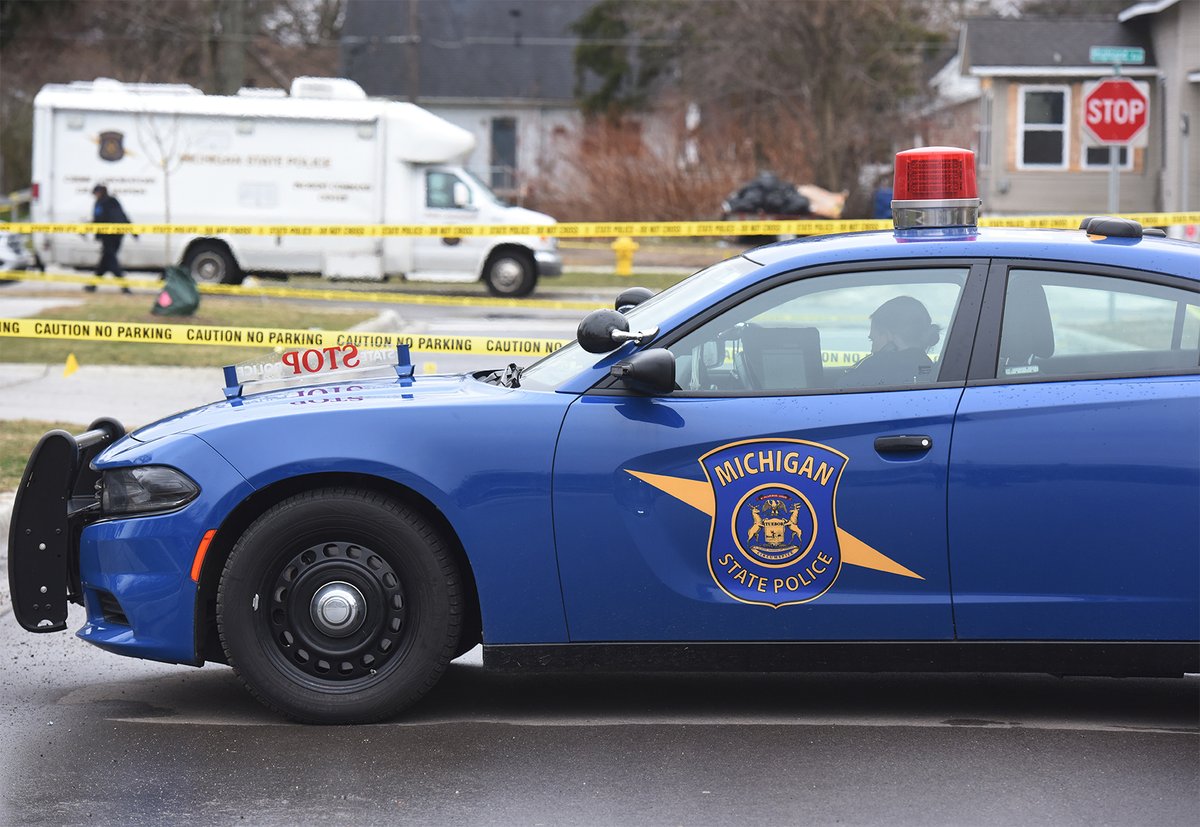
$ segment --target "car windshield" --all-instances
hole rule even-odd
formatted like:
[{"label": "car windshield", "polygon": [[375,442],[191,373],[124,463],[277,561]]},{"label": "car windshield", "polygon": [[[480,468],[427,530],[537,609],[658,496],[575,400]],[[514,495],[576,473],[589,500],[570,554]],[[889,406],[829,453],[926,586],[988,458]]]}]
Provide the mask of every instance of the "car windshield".
[{"label": "car windshield", "polygon": [[[760,265],[741,256],[736,256],[702,270],[647,300],[626,313],[631,330],[660,327],[684,308],[712,294]],[[575,341],[520,372],[520,387],[542,390],[553,390],[570,378],[579,374],[596,364],[604,355],[586,352]]]}]

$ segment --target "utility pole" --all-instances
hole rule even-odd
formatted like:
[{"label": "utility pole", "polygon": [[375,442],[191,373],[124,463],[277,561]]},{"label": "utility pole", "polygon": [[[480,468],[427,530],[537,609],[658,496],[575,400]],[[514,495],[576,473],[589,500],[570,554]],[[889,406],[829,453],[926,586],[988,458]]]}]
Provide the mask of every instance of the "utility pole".
[{"label": "utility pole", "polygon": [[420,43],[419,20],[419,0],[409,0],[408,9],[408,34],[406,40],[406,53],[408,66],[407,83],[408,100],[413,103],[417,103],[420,95],[420,56],[419,49]]},{"label": "utility pole", "polygon": [[243,84],[245,77],[245,42],[246,28],[245,23],[247,4],[242,0],[216,0],[220,33],[216,44],[215,77],[216,93],[224,95],[236,94]]}]

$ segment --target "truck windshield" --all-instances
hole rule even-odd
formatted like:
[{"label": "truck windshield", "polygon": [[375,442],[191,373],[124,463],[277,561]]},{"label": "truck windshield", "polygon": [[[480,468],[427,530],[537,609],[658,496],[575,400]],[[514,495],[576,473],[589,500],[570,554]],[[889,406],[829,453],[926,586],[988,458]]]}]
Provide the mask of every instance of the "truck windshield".
[{"label": "truck windshield", "polygon": [[507,207],[512,205],[495,194],[491,189],[479,176],[464,167],[463,172],[475,183],[478,192],[486,197],[498,206]]},{"label": "truck windshield", "polygon": [[[761,266],[738,255],[702,270],[647,300],[626,314],[631,330],[660,327],[690,305],[705,307],[710,303],[704,300],[739,277]],[[553,390],[564,382],[594,366],[605,356],[584,351],[575,341],[520,372],[520,387],[538,390]]]}]

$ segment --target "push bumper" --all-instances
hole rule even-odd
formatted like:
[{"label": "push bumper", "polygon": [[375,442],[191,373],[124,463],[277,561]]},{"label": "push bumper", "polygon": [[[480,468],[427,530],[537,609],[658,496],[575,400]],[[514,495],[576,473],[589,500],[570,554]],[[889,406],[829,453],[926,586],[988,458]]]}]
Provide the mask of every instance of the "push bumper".
[{"label": "push bumper", "polygon": [[100,419],[93,423],[85,433],[75,436],[61,430],[50,431],[43,436],[30,457],[15,497],[9,535],[9,579],[14,615],[23,628],[31,632],[54,632],[66,629],[68,602],[82,603],[79,561],[80,538],[84,526],[100,514],[96,486],[100,475],[90,467],[91,459],[125,434],[124,426],[112,419]]}]

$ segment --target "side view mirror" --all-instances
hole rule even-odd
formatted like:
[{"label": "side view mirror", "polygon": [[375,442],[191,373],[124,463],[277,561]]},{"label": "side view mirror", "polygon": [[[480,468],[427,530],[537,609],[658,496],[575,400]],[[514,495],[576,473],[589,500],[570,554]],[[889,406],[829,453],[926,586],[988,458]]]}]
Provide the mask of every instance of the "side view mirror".
[{"label": "side view mirror", "polygon": [[610,369],[610,374],[619,378],[626,387],[637,392],[649,395],[663,395],[671,393],[676,387],[676,372],[674,355],[666,348],[652,348],[635,354],[613,365]]},{"label": "side view mirror", "polygon": [[624,313],[640,304],[653,296],[654,292],[648,288],[642,287],[632,287],[621,292],[616,298],[614,304],[614,309],[621,313]]},{"label": "side view mirror", "polygon": [[471,194],[469,189],[466,184],[459,181],[453,185],[453,191],[452,196],[455,207],[461,208],[470,206],[471,202]]},{"label": "side view mirror", "polygon": [[653,337],[659,332],[657,327],[642,331],[629,332],[629,322],[624,315],[614,310],[601,309],[590,312],[580,323],[577,330],[577,340],[583,349],[591,353],[607,353],[627,341],[632,341],[639,344],[643,341]]}]

